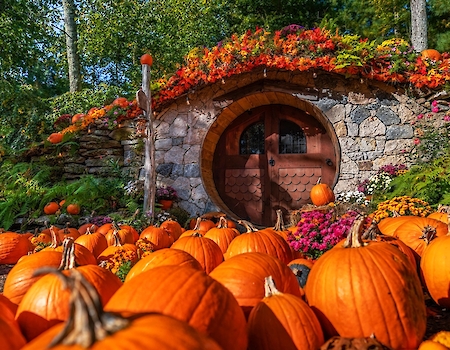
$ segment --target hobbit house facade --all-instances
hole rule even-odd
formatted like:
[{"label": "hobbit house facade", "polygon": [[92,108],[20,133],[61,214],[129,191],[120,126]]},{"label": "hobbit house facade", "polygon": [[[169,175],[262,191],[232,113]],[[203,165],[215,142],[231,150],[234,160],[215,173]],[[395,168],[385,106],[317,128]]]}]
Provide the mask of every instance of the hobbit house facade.
[{"label": "hobbit house facade", "polygon": [[395,87],[377,81],[346,78],[341,75],[326,72],[265,70],[261,69],[231,77],[186,94],[155,111],[157,182],[175,187],[180,197],[179,205],[193,215],[199,215],[211,211],[220,211],[235,219],[244,219],[262,225],[274,225],[277,208],[287,212],[309,203],[309,193],[312,187],[319,180],[330,185],[336,193],[356,190],[358,183],[374,174],[382,165],[408,163],[408,155],[414,145],[413,121],[418,114],[428,111],[426,100],[419,101]]}]

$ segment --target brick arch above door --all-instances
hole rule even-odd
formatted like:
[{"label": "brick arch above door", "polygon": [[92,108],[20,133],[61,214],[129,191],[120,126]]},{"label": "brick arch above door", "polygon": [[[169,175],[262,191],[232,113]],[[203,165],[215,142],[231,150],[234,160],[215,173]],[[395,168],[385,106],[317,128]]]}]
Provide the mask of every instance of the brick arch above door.
[{"label": "brick arch above door", "polygon": [[213,163],[216,146],[221,136],[228,126],[238,117],[247,111],[257,107],[276,104],[289,106],[305,112],[318,121],[324,128],[331,139],[335,151],[336,169],[336,173],[332,186],[337,182],[341,158],[340,148],[338,138],[332,124],[319,108],[309,101],[297,97],[289,93],[277,91],[267,91],[263,92],[255,92],[240,97],[218,112],[216,120],[209,129],[204,140],[201,151],[201,174],[206,192],[216,206],[222,210],[232,218],[238,219],[228,208],[219,195],[214,178]]}]

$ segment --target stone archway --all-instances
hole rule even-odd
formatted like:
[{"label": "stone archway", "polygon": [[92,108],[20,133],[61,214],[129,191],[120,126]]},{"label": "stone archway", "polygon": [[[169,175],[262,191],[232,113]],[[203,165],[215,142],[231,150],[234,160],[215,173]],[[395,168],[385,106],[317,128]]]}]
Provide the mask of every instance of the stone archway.
[{"label": "stone archway", "polygon": [[225,212],[230,217],[236,219],[241,219],[227,205],[222,198],[217,188],[217,185],[214,179],[214,156],[217,145],[222,135],[230,124],[237,118],[242,115],[247,111],[263,106],[274,105],[283,105],[292,107],[310,116],[320,123],[331,140],[332,146],[334,149],[334,157],[336,169],[333,179],[329,185],[334,186],[338,178],[341,158],[341,154],[338,139],[333,126],[321,110],[309,101],[296,97],[289,93],[277,91],[265,91],[252,93],[236,99],[219,113],[215,121],[209,129],[204,140],[201,151],[201,174],[206,192],[216,206]]}]

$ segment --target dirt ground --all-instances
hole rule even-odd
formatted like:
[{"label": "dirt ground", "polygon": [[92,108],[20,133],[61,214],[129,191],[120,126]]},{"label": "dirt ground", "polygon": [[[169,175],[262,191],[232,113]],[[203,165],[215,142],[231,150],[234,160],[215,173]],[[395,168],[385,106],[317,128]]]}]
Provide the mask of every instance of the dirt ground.
[{"label": "dirt ground", "polygon": [[[438,332],[443,330],[450,331],[450,311],[442,308],[435,304],[433,300],[426,296],[427,314],[428,314],[427,323],[427,330],[424,339],[428,339],[432,335]],[[14,265],[0,265],[0,293],[2,293],[4,284],[8,273]]]}]

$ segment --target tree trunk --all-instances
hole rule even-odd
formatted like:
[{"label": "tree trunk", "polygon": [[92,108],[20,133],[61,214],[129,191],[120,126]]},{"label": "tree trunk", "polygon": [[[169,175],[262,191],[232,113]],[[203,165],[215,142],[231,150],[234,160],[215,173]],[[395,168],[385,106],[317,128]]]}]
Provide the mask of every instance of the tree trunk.
[{"label": "tree trunk", "polygon": [[427,29],[426,0],[410,0],[411,12],[411,42],[416,52],[420,52],[428,48]]},{"label": "tree trunk", "polygon": [[64,19],[64,23],[66,42],[67,57],[68,63],[70,92],[75,92],[80,90],[81,86],[80,65],[78,52],[77,47],[77,26],[75,20],[75,5],[73,0],[62,0],[63,5]]}]

